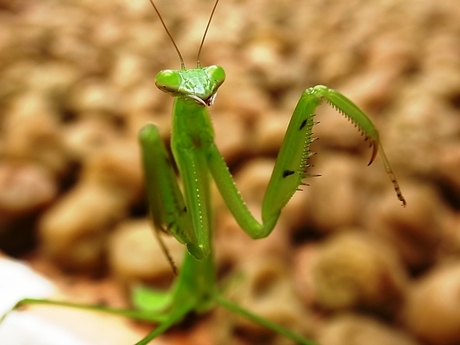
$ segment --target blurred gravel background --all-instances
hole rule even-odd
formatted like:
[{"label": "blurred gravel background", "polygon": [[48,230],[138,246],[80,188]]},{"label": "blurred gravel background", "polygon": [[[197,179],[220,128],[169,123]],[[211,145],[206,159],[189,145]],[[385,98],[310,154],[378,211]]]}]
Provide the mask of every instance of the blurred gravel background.
[{"label": "blurred gravel background", "polygon": [[[228,291],[232,299],[325,345],[407,345],[458,345],[460,341],[460,4],[459,0],[328,0],[221,0],[200,58],[203,64],[220,64],[228,74],[211,111],[216,131],[216,139],[250,208],[259,215],[261,199],[289,118],[303,89],[321,83],[343,92],[369,115],[381,132],[382,142],[409,205],[402,209],[379,159],[370,167],[366,167],[371,152],[353,126],[327,106],[318,109],[315,131],[313,174],[322,174],[292,198],[272,236],[257,242],[247,239],[216,195],[217,256],[222,276],[240,276]],[[86,272],[91,277],[111,274],[125,292],[137,282],[165,285],[172,280],[171,270],[157,246],[146,219],[145,195],[136,136],[141,125],[152,120],[160,125],[166,141],[169,136],[172,99],[155,88],[154,77],[160,69],[180,67],[178,57],[148,0],[84,0],[64,1],[0,0],[0,250],[14,256],[36,258],[57,266],[66,274]],[[210,0],[157,0],[157,4],[189,67],[194,67],[198,46],[214,1]],[[209,321],[215,331],[215,344],[290,344],[242,320],[219,311]],[[172,239],[166,239],[173,256],[180,262],[182,248]]]}]

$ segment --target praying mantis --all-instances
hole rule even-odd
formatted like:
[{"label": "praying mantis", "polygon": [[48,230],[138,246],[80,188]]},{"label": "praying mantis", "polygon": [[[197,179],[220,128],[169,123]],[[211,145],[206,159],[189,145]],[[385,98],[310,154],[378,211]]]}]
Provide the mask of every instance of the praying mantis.
[{"label": "praying mantis", "polygon": [[222,296],[218,289],[212,242],[212,206],[210,198],[210,176],[213,179],[226,204],[241,228],[253,239],[260,239],[269,236],[286,204],[303,183],[303,179],[307,176],[308,160],[311,154],[310,148],[315,110],[324,100],[353,122],[364,135],[372,147],[371,164],[378,152],[399,199],[405,207],[406,202],[380,142],[379,133],[369,118],[353,103],[339,92],[322,85],[309,88],[303,92],[291,118],[262,203],[261,223],[252,215],[239,194],[228,168],[214,141],[214,134],[208,109],[214,102],[219,88],[225,80],[225,70],[217,65],[202,67],[200,63],[200,55],[207,32],[219,1],[215,2],[199,48],[196,69],[186,69],[182,56],[154,2],[150,0],[177,52],[181,63],[181,70],[165,70],[158,73],[155,82],[158,88],[174,97],[171,142],[171,150],[182,181],[182,187],[178,184],[172,161],[167,152],[157,126],[148,124],[140,130],[139,137],[150,211],[155,229],[169,233],[187,248],[178,277],[169,291],[158,291],[145,287],[137,287],[132,294],[136,309],[115,309],[104,306],[88,306],[50,300],[24,299],[17,306],[35,303],[50,304],[90,309],[121,315],[134,319],[158,323],[157,327],[136,344],[145,345],[180,321],[190,312],[205,313],[216,306],[220,306],[249,319],[302,345],[312,345],[316,343],[283,327],[252,313]]}]

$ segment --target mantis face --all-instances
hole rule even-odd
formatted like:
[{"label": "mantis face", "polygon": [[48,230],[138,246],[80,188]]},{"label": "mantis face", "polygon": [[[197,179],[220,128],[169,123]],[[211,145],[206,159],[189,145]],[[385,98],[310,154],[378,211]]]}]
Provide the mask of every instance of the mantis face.
[{"label": "mantis face", "polygon": [[208,67],[192,69],[172,70],[164,70],[159,72],[155,79],[155,83],[158,88],[164,92],[170,94],[174,97],[188,98],[194,100],[198,105],[205,106],[211,106],[213,103],[219,87],[221,86],[225,79],[225,72],[222,67],[214,65]]}]

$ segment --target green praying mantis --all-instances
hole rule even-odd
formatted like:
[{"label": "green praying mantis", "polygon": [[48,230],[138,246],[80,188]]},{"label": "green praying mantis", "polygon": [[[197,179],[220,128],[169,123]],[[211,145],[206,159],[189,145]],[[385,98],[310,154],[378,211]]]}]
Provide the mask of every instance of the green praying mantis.
[{"label": "green praying mantis", "polygon": [[303,183],[303,179],[307,176],[308,160],[311,155],[312,130],[315,110],[324,100],[353,122],[364,135],[372,148],[371,164],[379,151],[386,171],[390,177],[398,198],[405,207],[406,203],[380,142],[379,133],[371,121],[354,103],[338,92],[322,85],[309,88],[303,92],[291,118],[263,200],[261,215],[262,223],[255,219],[246,206],[237,189],[227,166],[214,141],[214,133],[207,107],[213,104],[218,90],[225,80],[225,70],[219,66],[202,67],[199,61],[204,41],[219,0],[215,2],[199,48],[196,69],[186,69],[182,56],[154,2],[150,1],[181,60],[181,70],[165,70],[158,73],[155,80],[158,88],[174,97],[171,142],[171,150],[182,181],[182,189],[178,184],[173,165],[156,126],[151,123],[142,128],[139,135],[149,203],[155,229],[168,232],[187,248],[182,266],[170,291],[159,291],[144,287],[136,288],[133,293],[133,301],[137,309],[116,309],[104,306],[90,306],[50,300],[24,299],[15,306],[37,303],[83,308],[107,312],[159,324],[156,328],[136,344],[145,345],[180,321],[190,312],[205,313],[218,305],[249,319],[302,345],[313,345],[313,342],[290,330],[252,313],[222,296],[218,289],[212,243],[212,206],[210,198],[210,177],[212,177],[226,204],[242,229],[252,238],[259,239],[269,236],[280,215],[282,209]]}]

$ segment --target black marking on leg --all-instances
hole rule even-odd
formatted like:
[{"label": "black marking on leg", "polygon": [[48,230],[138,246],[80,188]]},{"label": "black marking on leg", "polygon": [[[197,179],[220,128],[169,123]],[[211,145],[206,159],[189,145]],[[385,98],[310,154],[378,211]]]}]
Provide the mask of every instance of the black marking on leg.
[{"label": "black marking on leg", "polygon": [[286,177],[294,174],[295,172],[291,170],[284,170],[283,174],[283,178],[287,178]]},{"label": "black marking on leg", "polygon": [[307,119],[304,119],[301,124],[299,128],[299,130],[302,130],[305,126],[307,122]]}]

